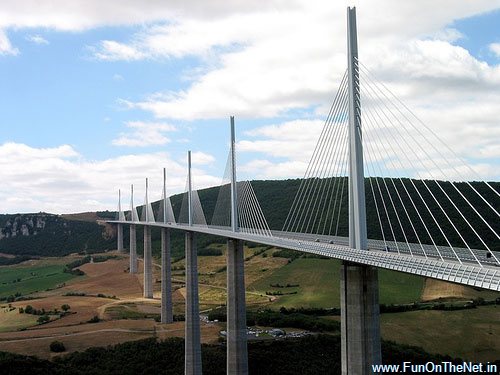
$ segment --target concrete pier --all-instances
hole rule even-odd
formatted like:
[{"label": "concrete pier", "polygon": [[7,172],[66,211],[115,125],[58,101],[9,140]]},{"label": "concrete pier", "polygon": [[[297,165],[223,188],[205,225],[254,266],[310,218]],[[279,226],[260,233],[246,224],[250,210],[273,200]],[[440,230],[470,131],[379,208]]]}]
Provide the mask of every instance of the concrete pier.
[{"label": "concrete pier", "polygon": [[144,263],[143,261],[144,269],[144,292],[143,294],[144,298],[153,298],[153,288],[152,265],[152,259],[151,236],[151,227],[146,225],[144,228]]},{"label": "concrete pier", "polygon": [[166,228],[162,228],[161,231],[161,323],[173,323],[173,317],[172,292],[171,283],[171,254],[170,233],[170,229]]},{"label": "concrete pier", "polygon": [[380,325],[379,318],[378,283],[378,270],[374,267],[354,264],[345,262],[341,267],[341,335],[342,375],[365,375],[372,374],[371,365],[381,363]]},{"label": "concrete pier", "polygon": [[123,239],[123,225],[121,224],[117,224],[117,248],[119,252],[124,252]]},{"label": "concrete pier", "polygon": [[247,341],[245,291],[244,268],[244,261],[243,240],[228,239],[227,246],[227,326],[227,374],[248,374],[248,364]]},{"label": "concrete pier", "polygon": [[186,264],[185,268],[186,280],[186,300],[185,323],[185,375],[202,375],[200,332],[199,301],[198,292],[197,256],[195,240],[195,234],[192,232],[186,232],[185,237],[185,254]]},{"label": "concrete pier", "polygon": [[136,274],[137,272],[137,251],[136,230],[136,225],[130,225],[130,254],[129,259],[130,263],[129,266],[129,270],[131,274]]}]

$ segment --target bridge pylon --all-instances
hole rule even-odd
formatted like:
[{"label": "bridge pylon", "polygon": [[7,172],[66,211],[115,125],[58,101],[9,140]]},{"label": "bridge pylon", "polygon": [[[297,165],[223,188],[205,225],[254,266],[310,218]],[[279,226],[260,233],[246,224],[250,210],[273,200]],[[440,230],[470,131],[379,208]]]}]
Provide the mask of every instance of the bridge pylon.
[{"label": "bridge pylon", "polygon": [[[341,332],[342,374],[354,374],[358,375],[371,374],[372,365],[381,363],[380,332],[378,293],[378,271],[375,267],[344,262],[341,269]],[[354,7],[347,9],[348,51],[348,64],[349,148],[349,247],[362,251],[367,251],[367,238],[362,139],[361,122],[358,57],[356,22],[356,11]]]},{"label": "bridge pylon", "polygon": [[[186,231],[185,238],[185,264],[186,292],[185,323],[185,375],[202,375],[201,347],[200,327],[199,304],[198,281],[197,262],[197,254],[195,232],[191,231]],[[189,226],[193,226],[192,184],[191,173],[191,152],[188,150],[188,220]]]},{"label": "bridge pylon", "polygon": [[144,287],[143,294],[144,298],[153,298],[153,287],[152,264],[152,255],[151,232],[151,226],[147,224],[152,220],[149,216],[148,186],[148,180],[146,177],[146,196],[144,210],[145,208],[145,222],[148,223],[144,225],[144,253],[143,257],[144,277]]},{"label": "bridge pylon", "polygon": [[[243,241],[239,239],[234,239],[229,237],[227,240],[227,348],[227,374],[234,374],[243,375],[248,374],[248,365],[246,311],[244,269],[244,254]],[[236,177],[234,116],[230,116],[231,130],[231,148],[230,153],[231,175],[231,228],[232,232],[239,232]]]},{"label": "bridge pylon", "polygon": [[[173,323],[173,318],[172,292],[171,281],[171,252],[170,229],[162,227],[161,230],[161,323]],[[162,203],[163,207],[163,223],[167,223],[167,206],[166,185],[166,170],[164,167],[163,172],[163,199]]]},{"label": "bridge pylon", "polygon": [[[130,250],[129,267],[129,271],[132,275],[137,273],[137,248],[136,229],[136,225],[131,223],[130,228],[130,246],[129,252]],[[139,220],[138,217],[137,212],[134,206],[134,202],[133,198],[134,192],[133,183],[131,186],[131,205],[130,203],[131,210],[130,219],[133,223]]]},{"label": "bridge pylon", "polygon": [[[117,250],[120,252],[124,252],[123,239],[123,225],[118,223],[117,228]],[[123,220],[124,218],[124,214],[121,208],[121,190],[119,190],[119,194],[118,213],[118,220]]]}]

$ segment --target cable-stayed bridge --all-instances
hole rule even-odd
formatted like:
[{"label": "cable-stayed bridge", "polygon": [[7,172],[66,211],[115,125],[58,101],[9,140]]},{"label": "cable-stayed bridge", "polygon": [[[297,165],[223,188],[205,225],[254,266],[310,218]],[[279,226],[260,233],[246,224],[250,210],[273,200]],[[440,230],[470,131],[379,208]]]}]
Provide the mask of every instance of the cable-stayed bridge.
[{"label": "cable-stayed bridge", "polygon": [[[118,218],[108,222],[118,225],[118,248],[123,251],[123,225],[130,225],[130,273],[137,273],[136,225],[144,226],[144,296],[152,299],[151,227],[160,227],[162,236],[162,323],[172,322],[172,307],[170,273],[170,230],[183,230],[186,236],[186,374],[201,374],[201,363],[196,242],[195,233],[204,233],[228,238],[227,267],[228,286],[227,369],[228,374],[248,374],[246,343],[246,321],[243,242],[249,241],[343,260],[341,276],[342,344],[342,371],[346,374],[370,374],[372,364],[381,364],[377,268],[384,268],[496,291],[500,291],[500,192],[493,184],[486,182],[467,182],[472,170],[407,107],[358,60],[355,10],[348,8],[348,68],[342,79],[309,164],[281,229],[270,228],[250,182],[237,180],[234,118],[231,116],[231,144],[225,171],[212,217],[207,219],[197,191],[192,189],[191,155],[188,151],[187,183],[180,210],[176,216],[166,192],[166,173],[164,168],[162,197],[156,217],[148,196],[147,181],[145,201],[139,216],[131,193],[130,211],[124,213],[119,196]],[[367,218],[373,221],[370,233],[367,228]]]}]

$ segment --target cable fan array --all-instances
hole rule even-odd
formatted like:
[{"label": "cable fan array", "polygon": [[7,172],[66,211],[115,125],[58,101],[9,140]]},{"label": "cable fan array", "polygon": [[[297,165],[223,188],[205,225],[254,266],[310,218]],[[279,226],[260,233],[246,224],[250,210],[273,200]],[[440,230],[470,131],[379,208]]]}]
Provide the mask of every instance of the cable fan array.
[{"label": "cable fan array", "polygon": [[[373,77],[364,65],[356,64],[361,83],[361,92],[355,93],[359,99],[363,94],[361,117],[364,161],[367,221],[375,225],[368,225],[368,247],[387,251],[434,258],[477,262],[481,267],[485,264],[500,264],[495,250],[500,250],[499,221],[500,194],[487,182],[469,182],[461,169],[466,164],[398,99],[389,89]],[[348,154],[347,81],[344,75],[320,137],[286,220],[283,230],[296,237],[297,233],[328,236],[335,242],[345,244],[348,233]],[[470,174],[477,176],[472,169],[468,168]]]},{"label": "cable fan array", "polygon": [[[237,189],[237,201],[238,221],[239,231],[259,235],[268,236],[272,235],[254,191],[249,181],[241,181],[236,183]],[[223,229],[229,229],[231,226],[231,190],[230,179],[232,167],[231,162],[231,153],[229,153],[224,174],[219,191],[211,223],[211,227]]]}]

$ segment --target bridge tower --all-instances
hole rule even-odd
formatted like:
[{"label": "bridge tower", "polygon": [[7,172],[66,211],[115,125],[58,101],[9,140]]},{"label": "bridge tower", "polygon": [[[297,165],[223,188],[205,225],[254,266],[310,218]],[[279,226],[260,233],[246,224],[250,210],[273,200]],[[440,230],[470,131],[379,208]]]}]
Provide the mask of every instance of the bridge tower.
[{"label": "bridge tower", "polygon": [[[137,273],[137,250],[136,229],[136,225],[131,223],[130,228],[130,257],[129,271],[132,275]],[[134,206],[134,202],[133,197],[134,192],[133,183],[131,186],[131,211],[130,220],[133,222],[139,221],[136,210]]]},{"label": "bridge tower", "polygon": [[143,261],[144,273],[144,287],[143,294],[144,298],[153,298],[153,288],[152,265],[152,255],[151,232],[151,226],[147,224],[153,219],[149,217],[150,213],[149,211],[148,190],[148,180],[146,177],[146,187],[145,204],[144,208],[145,212],[145,219],[146,223],[144,226],[144,257]]},{"label": "bridge tower", "polygon": [[[344,262],[341,269],[341,332],[342,374],[372,374],[371,365],[381,363],[380,333],[378,294],[378,270],[373,267],[348,262]],[[348,55],[349,135],[349,247],[362,251],[367,251],[367,237],[362,140],[357,38],[356,23],[356,11],[354,7],[347,9]]]},{"label": "bridge tower", "polygon": [[[171,282],[171,253],[170,230],[169,228],[162,227],[161,230],[161,323],[173,323],[172,291]],[[166,183],[166,167],[163,170],[163,223],[167,223],[167,206]]]},{"label": "bridge tower", "polygon": [[[227,374],[234,374],[243,375],[248,374],[248,365],[247,342],[245,290],[244,269],[244,256],[243,241],[238,239],[228,238],[227,243]],[[231,228],[232,232],[239,232],[237,205],[237,197],[235,147],[234,115],[230,117],[231,129],[231,145],[230,151],[231,173]]]},{"label": "bridge tower", "polygon": [[[124,252],[123,239],[123,225],[118,223],[117,228],[117,248],[119,252]],[[121,190],[119,190],[119,194],[118,215],[118,220],[124,220],[125,218],[124,214],[121,207]]]},{"label": "bridge tower", "polygon": [[[185,375],[202,375],[201,349],[199,303],[197,263],[197,252],[195,238],[195,233],[192,231],[186,231],[185,238],[185,258],[186,296],[185,319]],[[192,184],[191,173],[191,151],[188,151],[188,220],[189,226],[193,226]]]}]

